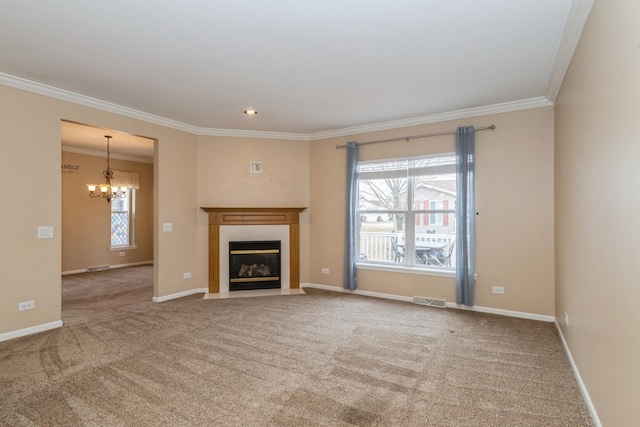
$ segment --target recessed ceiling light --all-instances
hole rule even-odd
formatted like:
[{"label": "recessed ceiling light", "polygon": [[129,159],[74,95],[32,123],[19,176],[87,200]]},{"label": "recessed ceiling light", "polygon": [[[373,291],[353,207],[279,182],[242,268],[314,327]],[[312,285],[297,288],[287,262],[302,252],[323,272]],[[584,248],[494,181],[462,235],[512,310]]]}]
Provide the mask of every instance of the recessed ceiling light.
[{"label": "recessed ceiling light", "polygon": [[244,113],[248,115],[256,115],[259,113],[255,110],[249,109],[250,110],[245,110]]}]

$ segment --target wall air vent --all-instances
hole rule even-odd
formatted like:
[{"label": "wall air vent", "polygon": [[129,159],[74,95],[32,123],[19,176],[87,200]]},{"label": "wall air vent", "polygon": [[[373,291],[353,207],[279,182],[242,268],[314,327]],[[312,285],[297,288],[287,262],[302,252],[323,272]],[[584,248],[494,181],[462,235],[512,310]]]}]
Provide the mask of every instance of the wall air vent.
[{"label": "wall air vent", "polygon": [[97,266],[93,266],[87,267],[87,272],[91,272],[108,270],[110,269],[110,265],[101,265]]},{"label": "wall air vent", "polygon": [[441,299],[437,299],[424,297],[414,296],[413,299],[413,303],[421,305],[423,305],[442,308],[446,308],[446,300]]}]

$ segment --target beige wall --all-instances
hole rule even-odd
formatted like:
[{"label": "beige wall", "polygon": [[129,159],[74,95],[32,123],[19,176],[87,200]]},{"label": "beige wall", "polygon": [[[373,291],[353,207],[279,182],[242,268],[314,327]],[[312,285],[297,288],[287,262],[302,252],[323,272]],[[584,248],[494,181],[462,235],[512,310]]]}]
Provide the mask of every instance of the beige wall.
[{"label": "beige wall", "polygon": [[[640,2],[633,0],[622,0],[614,2],[596,1],[556,103],[556,314],[573,357],[603,425],[610,426],[640,425],[640,407],[637,402],[640,391],[640,312],[637,306],[640,296],[638,261],[640,257],[640,239],[638,235],[640,212],[640,171],[638,164],[640,153]],[[569,325],[564,324],[564,312],[569,314]]]},{"label": "beige wall", "polygon": [[[0,333],[8,332],[61,320],[61,290],[60,285],[61,241],[60,132],[60,117],[53,113],[56,102],[39,96],[0,86],[0,98],[2,106],[0,117],[0,156],[3,174],[11,179],[3,186],[4,207],[0,212],[1,235],[0,266]],[[54,226],[54,239],[36,239],[37,226]],[[19,313],[17,308],[19,301],[35,300],[35,309]]]},{"label": "beige wall", "polygon": [[[451,130],[463,125],[485,126],[494,123],[498,128],[493,131],[481,131],[476,134],[477,167],[476,173],[477,237],[477,275],[475,305],[545,315],[554,315],[553,178],[553,107],[534,109],[374,133],[311,142],[311,251],[310,280],[314,283],[341,287],[343,282],[344,208],[346,150],[334,148],[351,140],[360,142]],[[455,283],[453,278],[360,269],[358,273],[358,288],[362,290],[408,296],[418,295],[455,301]],[[366,160],[455,151],[455,136],[449,135],[438,137],[363,146],[360,150],[360,160]],[[491,286],[504,286],[505,295],[492,294]],[[321,268],[329,268],[330,275],[321,274]]]},{"label": "beige wall", "polygon": [[[62,188],[62,272],[82,270],[90,266],[103,265],[118,265],[153,261],[153,164],[143,163],[111,158],[110,165],[112,169],[124,171],[137,171],[140,175],[140,189],[135,192],[135,249],[128,249],[120,251],[110,251],[110,213],[111,205],[103,199],[93,199],[89,197],[86,184],[105,182],[101,172],[106,168],[106,158],[62,151],[62,165],[70,165],[74,168],[62,168],[61,174]],[[125,256],[118,256],[121,251]]]},{"label": "beige wall", "polygon": [[[61,142],[60,123],[61,119],[157,139],[154,166],[154,189],[157,214],[154,218],[154,242],[155,296],[163,296],[206,286],[206,278],[196,272],[196,233],[197,209],[196,136],[184,132],[5,86],[0,86],[0,98],[3,112],[0,116],[0,155],[4,172],[11,177],[11,184],[6,186],[3,196],[13,204],[13,209],[3,209],[0,213],[3,246],[0,253],[0,334],[60,321],[61,317],[61,174]],[[39,225],[54,225],[54,239],[36,239],[36,230]],[[17,312],[18,301],[36,300],[35,310]],[[158,225],[164,222],[173,222],[173,233],[158,233]],[[194,272],[192,279],[184,280],[181,274],[186,271]]]},{"label": "beige wall", "polygon": [[[198,207],[309,207],[309,142],[300,141],[213,137],[200,136],[198,140]],[[198,218],[198,270],[202,276],[208,274],[208,213],[201,211]],[[301,282],[308,282],[309,260],[309,220],[310,212],[308,208],[300,214],[301,270]],[[263,163],[263,173],[258,174],[249,172],[251,161]]]}]

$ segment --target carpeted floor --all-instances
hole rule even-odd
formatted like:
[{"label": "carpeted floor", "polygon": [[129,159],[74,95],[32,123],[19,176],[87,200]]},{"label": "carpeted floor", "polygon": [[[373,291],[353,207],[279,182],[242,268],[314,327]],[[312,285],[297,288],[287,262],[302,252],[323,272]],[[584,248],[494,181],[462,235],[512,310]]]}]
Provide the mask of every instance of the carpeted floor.
[{"label": "carpeted floor", "polygon": [[303,295],[203,300],[201,294],[162,303],[152,303],[152,266],[137,267],[63,277],[63,328],[0,343],[0,426],[484,426],[592,426],[592,422],[553,324],[490,315],[425,307],[412,304],[310,289]]}]

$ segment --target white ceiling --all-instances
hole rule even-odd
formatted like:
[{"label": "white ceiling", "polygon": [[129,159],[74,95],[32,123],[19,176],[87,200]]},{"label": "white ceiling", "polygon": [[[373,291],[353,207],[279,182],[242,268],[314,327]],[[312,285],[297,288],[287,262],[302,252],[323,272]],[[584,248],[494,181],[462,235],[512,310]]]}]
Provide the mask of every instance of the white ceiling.
[{"label": "white ceiling", "polygon": [[[575,47],[563,48],[563,34],[577,3],[590,4],[589,0],[557,0],[242,0],[157,0],[63,1],[35,0],[23,2],[0,0],[0,70],[5,80],[13,76],[121,106],[206,132],[234,130],[316,135],[337,130],[504,103],[549,98],[550,86],[558,86]],[[255,118],[242,114],[248,107],[259,111]]]},{"label": "white ceiling", "polygon": [[112,137],[109,141],[109,147],[110,157],[148,163],[152,163],[154,155],[154,140],[113,130],[100,128],[66,121],[61,121],[61,134],[62,150],[84,154],[107,157],[107,135]]}]

